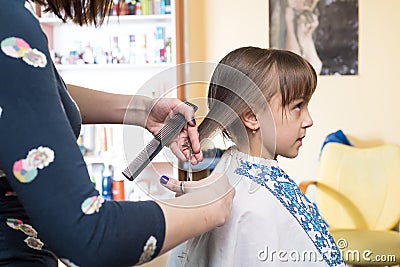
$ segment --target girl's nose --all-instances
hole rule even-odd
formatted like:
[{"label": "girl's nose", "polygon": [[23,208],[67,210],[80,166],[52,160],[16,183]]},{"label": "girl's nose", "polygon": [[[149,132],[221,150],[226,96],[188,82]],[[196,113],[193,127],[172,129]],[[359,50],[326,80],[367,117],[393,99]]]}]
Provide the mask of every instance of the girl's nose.
[{"label": "girl's nose", "polygon": [[313,121],[311,116],[308,110],[307,109],[304,120],[303,121],[303,125],[301,125],[305,128],[308,128],[312,126],[313,125]]}]

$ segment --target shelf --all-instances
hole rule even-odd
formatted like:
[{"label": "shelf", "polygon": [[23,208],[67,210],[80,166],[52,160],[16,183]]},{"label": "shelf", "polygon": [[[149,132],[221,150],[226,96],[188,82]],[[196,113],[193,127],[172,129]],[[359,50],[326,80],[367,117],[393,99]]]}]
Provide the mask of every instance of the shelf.
[{"label": "shelf", "polygon": [[[172,18],[171,14],[166,14],[164,15],[134,15],[114,16],[106,17],[103,25],[119,23],[128,22],[135,22],[139,23],[142,22],[146,23],[153,22],[169,22]],[[41,17],[43,18],[39,18],[40,23],[54,26],[66,24],[71,24],[71,22],[69,22],[63,23],[62,20],[56,17]]]},{"label": "shelf", "polygon": [[74,64],[69,65],[65,64],[66,65],[61,65],[59,64],[55,65],[58,71],[73,71],[96,70],[118,70],[139,69],[137,68],[144,69],[163,69],[176,66],[172,63],[150,63],[146,64],[78,64],[74,65]]}]

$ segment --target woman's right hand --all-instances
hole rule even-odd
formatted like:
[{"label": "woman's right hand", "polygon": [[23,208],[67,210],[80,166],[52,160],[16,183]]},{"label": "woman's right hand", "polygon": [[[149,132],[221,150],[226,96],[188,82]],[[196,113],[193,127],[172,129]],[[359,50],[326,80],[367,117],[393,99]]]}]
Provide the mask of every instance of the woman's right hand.
[{"label": "woman's right hand", "polygon": [[222,173],[214,173],[209,176],[199,181],[189,181],[185,182],[170,178],[165,176],[161,177],[160,181],[163,186],[176,193],[177,198],[173,199],[173,204],[188,208],[189,207],[197,207],[204,206],[208,211],[208,220],[217,226],[223,225],[229,217],[231,212],[232,204],[235,193],[235,189],[230,184],[227,176]]}]

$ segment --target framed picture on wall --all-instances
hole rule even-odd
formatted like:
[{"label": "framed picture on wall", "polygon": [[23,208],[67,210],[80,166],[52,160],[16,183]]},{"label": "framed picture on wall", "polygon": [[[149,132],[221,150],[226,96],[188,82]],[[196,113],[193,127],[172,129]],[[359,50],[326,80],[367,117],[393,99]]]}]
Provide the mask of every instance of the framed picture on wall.
[{"label": "framed picture on wall", "polygon": [[269,0],[269,23],[270,21],[269,33],[270,47],[290,50],[302,56],[310,62],[314,67],[317,73],[321,75],[358,75],[358,69],[358,0]]}]

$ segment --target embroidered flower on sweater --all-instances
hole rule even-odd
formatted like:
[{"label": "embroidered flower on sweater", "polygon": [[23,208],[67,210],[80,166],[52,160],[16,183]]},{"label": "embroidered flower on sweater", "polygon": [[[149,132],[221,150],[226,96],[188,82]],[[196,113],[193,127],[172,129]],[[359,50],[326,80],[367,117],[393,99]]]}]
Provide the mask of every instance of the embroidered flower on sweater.
[{"label": "embroidered flower on sweater", "polygon": [[40,146],[36,149],[30,150],[26,159],[21,159],[15,162],[13,166],[13,173],[16,178],[22,183],[28,183],[34,180],[38,174],[38,168],[41,169],[48,166],[52,162],[54,161],[54,151],[49,148]]},{"label": "embroidered flower on sweater", "polygon": [[29,65],[31,65],[35,67],[40,67],[42,68],[46,66],[47,62],[47,60],[44,54],[36,49],[31,49],[24,53],[24,54],[22,58],[24,62],[25,62]]},{"label": "embroidered flower on sweater", "polygon": [[30,45],[23,39],[18,37],[9,37],[1,41],[0,47],[3,52],[8,56],[15,58],[22,58],[24,62],[30,65],[35,67],[39,67],[43,68],[47,65],[47,61],[46,57],[43,53],[38,50],[34,48],[32,49]]},{"label": "embroidered flower on sweater", "polygon": [[145,245],[143,251],[137,264],[138,265],[142,264],[146,262],[150,261],[155,252],[156,248],[157,239],[153,236],[150,236]]},{"label": "embroidered flower on sweater", "polygon": [[27,237],[24,241],[30,248],[38,250],[41,250],[44,245],[44,244],[41,240],[34,237]]},{"label": "embroidered flower on sweater", "polygon": [[47,147],[44,147],[40,146],[36,149],[32,149],[28,154],[27,159],[29,161],[30,165],[36,167],[34,168],[42,169],[45,167],[47,167],[50,163],[54,161],[54,151]]}]

